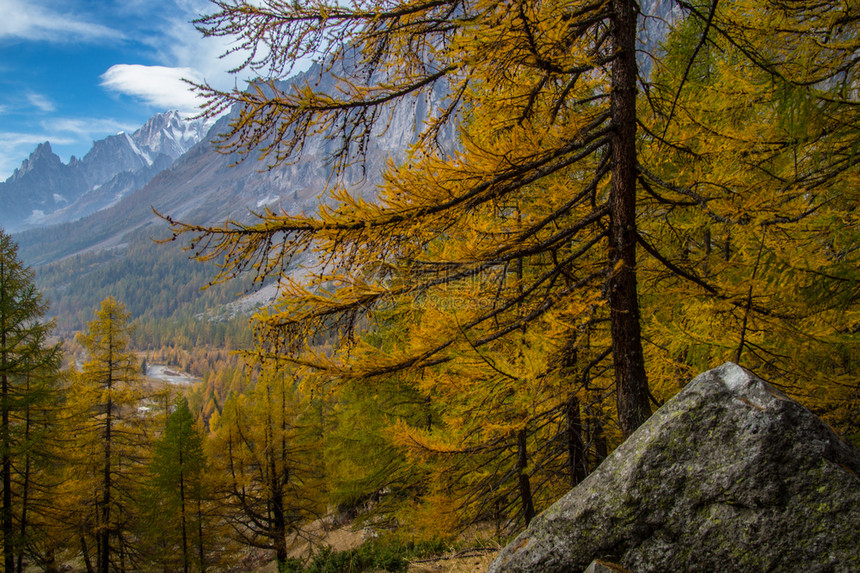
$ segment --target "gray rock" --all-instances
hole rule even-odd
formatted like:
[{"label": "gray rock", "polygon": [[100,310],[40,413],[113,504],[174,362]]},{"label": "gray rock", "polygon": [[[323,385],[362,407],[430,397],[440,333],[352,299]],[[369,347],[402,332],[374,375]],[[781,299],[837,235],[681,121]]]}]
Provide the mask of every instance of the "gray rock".
[{"label": "gray rock", "polygon": [[629,570],[616,564],[597,560],[590,563],[583,573],[629,573]]},{"label": "gray rock", "polygon": [[840,440],[820,419],[794,401],[739,366],[728,363],[697,377],[660,409],[583,482],[547,510],[497,556],[487,573],[582,571],[595,558],[618,562],[635,573],[663,571],[830,571],[839,572],[860,571],[860,451]]}]

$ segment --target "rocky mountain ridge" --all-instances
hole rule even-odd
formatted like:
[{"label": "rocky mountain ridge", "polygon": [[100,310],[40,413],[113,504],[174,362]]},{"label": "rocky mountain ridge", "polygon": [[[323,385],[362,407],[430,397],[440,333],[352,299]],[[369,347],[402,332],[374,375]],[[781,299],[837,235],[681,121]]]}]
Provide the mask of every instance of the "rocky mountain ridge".
[{"label": "rocky mountain ridge", "polygon": [[0,224],[7,232],[15,232],[31,228],[72,221],[109,206],[128,194],[138,189],[205,137],[212,123],[202,120],[184,120],[177,111],[169,111],[154,116],[132,134],[122,132],[94,142],[89,152],[82,158],[72,157],[66,165],[53,151],[49,142],[40,143],[5,182],[0,183]]},{"label": "rocky mountain ridge", "polygon": [[[54,219],[45,217],[40,220],[63,225],[26,230],[15,235],[23,258],[31,265],[41,265],[89,250],[109,249],[124,244],[128,234],[151,226],[153,238],[167,235],[166,224],[153,214],[153,209],[180,220],[198,223],[222,223],[227,218],[246,219],[265,208],[312,212],[325,200],[325,191],[332,182],[331,165],[326,161],[339,141],[319,134],[307,140],[300,160],[272,167],[252,156],[244,157],[220,152],[210,141],[225,131],[232,115],[220,117],[205,137],[137,190],[110,192],[114,187],[129,189],[135,185],[118,176],[78,201],[74,208],[62,209]],[[435,93],[430,97],[400,103],[392,108],[388,122],[380,127],[364,151],[364,159],[349,168],[338,178],[342,185],[367,196],[372,195],[388,159],[402,160],[409,145],[423,128],[423,121],[443,95]],[[290,83],[307,82],[334,88],[334,79],[317,66],[280,84],[286,90]],[[84,204],[87,200],[98,197],[99,193],[107,194],[96,209]],[[75,208],[84,218],[66,217]],[[67,239],[59,243],[53,239],[62,234]]]}]

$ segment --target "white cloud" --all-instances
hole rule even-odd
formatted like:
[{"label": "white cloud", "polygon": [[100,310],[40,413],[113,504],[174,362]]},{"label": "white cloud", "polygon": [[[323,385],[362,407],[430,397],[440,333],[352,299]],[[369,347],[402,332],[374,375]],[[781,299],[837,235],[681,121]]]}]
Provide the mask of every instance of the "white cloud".
[{"label": "white cloud", "polygon": [[[59,133],[74,134],[76,140],[85,140],[92,141],[120,131],[133,131],[141,126],[110,119],[86,118],[55,118],[41,122],[43,127],[46,132],[54,134]],[[56,135],[49,138],[54,143]]]},{"label": "white cloud", "polygon": [[71,12],[59,12],[41,5],[33,0],[0,0],[0,34],[0,38],[16,38],[57,42],[80,41],[80,40],[91,41],[101,39],[116,39],[124,37],[122,33],[106,26],[81,19]]},{"label": "white cloud", "polygon": [[[196,30],[191,22],[195,19],[218,10],[216,6],[206,0],[175,0],[177,7],[181,10],[181,14],[167,20],[159,37],[150,38],[147,42],[159,55],[160,60],[181,67],[188,67],[198,71],[208,84],[218,89],[228,89],[237,84],[243,88],[245,82],[255,79],[258,74],[250,70],[244,69],[235,74],[228,71],[241,66],[250,52],[245,51],[230,51],[236,48],[236,39],[228,37],[204,37]],[[308,58],[297,63],[293,72],[303,71],[310,67],[312,61]],[[260,44],[257,56],[260,57],[267,48]],[[251,0],[251,4],[260,4],[262,0]]]},{"label": "white cloud", "polygon": [[173,67],[118,64],[109,68],[101,77],[101,85],[111,90],[138,98],[161,110],[176,109],[188,113],[197,112],[202,100],[191,91],[190,87],[183,79],[199,82],[202,78],[196,70],[186,67]]},{"label": "white cloud", "polygon": [[[163,37],[150,39],[149,45],[158,52],[162,61],[170,62],[174,65],[198,70],[200,81],[204,80],[215,87],[223,89],[232,87],[236,78],[229,70],[238,67],[244,60],[244,54],[234,53],[226,57],[221,58],[231,47],[230,40],[225,38],[205,38],[189,22],[199,14],[186,12],[183,16],[170,20],[162,30]],[[239,76],[240,83],[243,76]]]},{"label": "white cloud", "polygon": [[46,97],[40,94],[34,93],[30,93],[26,95],[29,103],[43,112],[50,113],[56,110],[56,106]]}]

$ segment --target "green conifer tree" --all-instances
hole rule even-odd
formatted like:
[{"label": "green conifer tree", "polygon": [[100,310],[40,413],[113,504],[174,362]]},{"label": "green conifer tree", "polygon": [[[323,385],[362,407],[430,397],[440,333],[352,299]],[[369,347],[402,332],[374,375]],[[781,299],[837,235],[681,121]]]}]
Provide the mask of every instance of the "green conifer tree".
[{"label": "green conifer tree", "polygon": [[164,433],[156,443],[150,466],[152,481],[148,498],[154,511],[151,526],[170,541],[164,546],[174,555],[180,556],[182,570],[186,573],[190,570],[195,553],[200,571],[205,570],[205,552],[201,506],[206,498],[205,474],[207,465],[203,450],[203,438],[198,430],[185,398],[180,398],[175,403],[172,411],[168,417]]},{"label": "green conifer tree", "polygon": [[[40,321],[48,306],[34,286],[32,271],[17,257],[17,245],[0,228],[0,470],[3,492],[0,520],[2,524],[4,564],[7,572],[15,571],[16,559],[20,571],[24,537],[26,532],[28,494],[31,483],[31,462],[36,432],[31,423],[34,410],[45,401],[46,393],[58,366],[60,356],[59,345],[50,346],[46,339],[53,324]],[[18,491],[12,491],[15,483],[19,484]],[[14,527],[17,516],[18,528]]]}]

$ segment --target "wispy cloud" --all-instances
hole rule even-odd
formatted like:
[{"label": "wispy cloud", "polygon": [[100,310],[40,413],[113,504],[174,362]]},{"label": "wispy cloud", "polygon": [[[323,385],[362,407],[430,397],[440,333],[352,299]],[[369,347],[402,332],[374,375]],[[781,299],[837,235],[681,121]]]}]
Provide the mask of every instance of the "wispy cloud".
[{"label": "wispy cloud", "polygon": [[244,63],[245,54],[237,52],[222,58],[232,46],[230,40],[225,38],[205,38],[189,22],[200,15],[202,11],[193,11],[187,6],[182,16],[169,19],[161,29],[162,37],[143,40],[158,53],[160,61],[169,62],[175,66],[189,68],[197,71],[200,80],[222,89],[232,87],[237,78],[228,71]]},{"label": "wispy cloud", "polygon": [[200,82],[201,78],[197,72],[191,68],[119,64],[111,67],[101,76],[102,86],[114,91],[135,97],[161,110],[174,109],[190,113],[198,110],[201,100],[194,93],[184,79]]},{"label": "wispy cloud", "polygon": [[27,99],[32,106],[37,108],[43,112],[50,113],[56,111],[56,106],[46,97],[40,94],[34,93],[27,94]]},{"label": "wispy cloud", "polygon": [[93,141],[121,131],[132,132],[141,126],[132,123],[110,119],[88,118],[51,118],[40,121],[38,133],[0,132],[0,182],[10,176],[14,170],[20,166],[22,160],[28,156],[38,144],[48,141],[54,146],[54,152],[63,157],[68,157],[68,151],[63,153],[62,147],[84,144],[89,144]]},{"label": "wispy cloud", "polygon": [[103,39],[116,39],[124,37],[121,32],[103,25],[81,19],[71,12],[61,12],[45,6],[34,0],[0,0],[0,12],[3,16],[0,20],[0,38],[17,38],[21,39],[57,42],[82,41],[93,41]]},{"label": "wispy cloud", "polygon": [[[208,0],[174,0],[180,13],[174,17],[166,19],[159,36],[142,40],[158,52],[160,60],[181,67],[187,67],[198,71],[200,76],[209,84],[219,89],[228,89],[237,84],[244,88],[244,82],[256,79],[258,74],[250,70],[240,70],[236,75],[229,71],[241,67],[249,55],[246,51],[234,51],[236,47],[235,39],[227,37],[203,37],[201,33],[194,28],[191,22],[205,14],[214,12],[217,8]],[[310,57],[296,63],[293,72],[303,71],[309,68],[312,62]],[[261,56],[266,48],[261,44],[257,57]],[[253,4],[261,4],[263,0],[247,0]]]},{"label": "wispy cloud", "polygon": [[[116,133],[120,131],[132,131],[141,126],[112,119],[86,118],[55,118],[41,122],[45,132],[53,134],[73,134],[76,139],[92,140],[98,138],[103,138],[107,134]],[[68,138],[68,136],[62,135],[58,138]],[[51,141],[55,141],[52,136]]]}]

